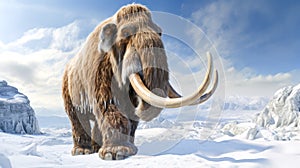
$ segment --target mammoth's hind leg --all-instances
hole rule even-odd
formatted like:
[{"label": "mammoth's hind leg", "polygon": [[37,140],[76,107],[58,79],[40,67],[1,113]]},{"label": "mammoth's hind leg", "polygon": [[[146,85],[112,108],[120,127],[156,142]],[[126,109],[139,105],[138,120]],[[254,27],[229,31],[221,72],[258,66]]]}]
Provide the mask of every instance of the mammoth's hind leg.
[{"label": "mammoth's hind leg", "polygon": [[92,131],[92,143],[91,141],[92,152],[94,153],[98,152],[100,148],[102,145],[102,137],[101,133],[99,129],[98,123],[96,120],[93,128]]},{"label": "mammoth's hind leg", "polygon": [[91,130],[88,116],[85,116],[87,115],[81,113],[79,109],[75,108],[73,104],[69,93],[68,80],[68,71],[66,70],[64,74],[63,79],[62,95],[64,102],[65,110],[69,118],[71,123],[73,140],[74,146],[72,150],[72,155],[87,154],[91,153],[91,136],[90,138]]},{"label": "mammoth's hind leg", "polygon": [[72,128],[72,133],[74,146],[71,153],[73,154],[71,155],[79,155],[88,154],[92,153],[91,142],[91,130],[89,120],[85,115],[75,111],[71,111],[68,115],[71,122]]},{"label": "mammoth's hind leg", "polygon": [[72,153],[72,155],[91,154],[91,138],[90,136],[91,132],[90,124],[88,118],[85,114],[81,114],[79,110],[75,108],[72,104],[72,102],[66,88],[64,86],[63,89],[63,97],[65,106],[65,110],[69,118],[71,123],[73,140],[74,146],[71,153]]}]

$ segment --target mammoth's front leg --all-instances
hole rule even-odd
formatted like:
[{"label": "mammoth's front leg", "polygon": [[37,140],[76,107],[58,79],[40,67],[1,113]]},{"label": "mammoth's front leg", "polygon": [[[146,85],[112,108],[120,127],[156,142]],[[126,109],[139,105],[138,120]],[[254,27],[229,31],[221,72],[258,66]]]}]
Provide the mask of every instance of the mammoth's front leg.
[{"label": "mammoth's front leg", "polygon": [[102,119],[100,117],[99,121],[100,125],[100,129],[102,133],[102,140],[103,144],[99,151],[99,155],[102,159],[107,160],[119,160],[124,159],[137,153],[137,147],[133,144],[134,140],[134,132],[136,128],[135,123],[128,119],[117,109],[115,105],[109,105],[107,109],[103,114]]}]

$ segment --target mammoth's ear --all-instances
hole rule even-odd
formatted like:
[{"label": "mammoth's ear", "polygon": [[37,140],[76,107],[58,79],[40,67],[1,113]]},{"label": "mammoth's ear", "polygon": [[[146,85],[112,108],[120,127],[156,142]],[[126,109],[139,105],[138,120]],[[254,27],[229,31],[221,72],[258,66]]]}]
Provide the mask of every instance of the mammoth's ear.
[{"label": "mammoth's ear", "polygon": [[117,33],[117,27],[116,25],[112,23],[109,23],[102,27],[100,34],[99,35],[100,41],[98,45],[98,50],[101,51],[108,52],[111,48],[115,42]]}]

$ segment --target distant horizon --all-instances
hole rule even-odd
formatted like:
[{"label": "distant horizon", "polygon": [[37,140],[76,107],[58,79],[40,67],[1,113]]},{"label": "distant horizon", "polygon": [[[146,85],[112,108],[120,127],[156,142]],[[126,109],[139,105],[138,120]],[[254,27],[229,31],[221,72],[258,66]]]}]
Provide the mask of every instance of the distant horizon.
[{"label": "distant horizon", "polygon": [[[256,111],[258,112],[262,110],[263,110],[272,97],[257,97],[259,96],[250,97],[238,95],[232,95],[227,97],[226,97],[222,111],[226,111],[237,110],[239,109],[243,111],[244,110]],[[65,114],[64,109],[51,109],[44,107],[37,107],[33,106],[30,104],[36,114],[37,118],[44,117],[60,117],[67,118],[69,117]],[[197,111],[206,111],[210,109],[210,101],[207,101],[209,102],[203,104],[199,107],[197,107]],[[162,116],[168,115],[168,114],[173,110],[169,109],[165,111],[163,111]],[[3,81],[7,82],[7,86],[14,87],[14,88],[16,87],[10,85],[7,81],[0,79],[0,82]],[[19,94],[24,94],[17,87]],[[1,97],[1,94],[0,97],[0,101],[3,101]],[[30,101],[30,97],[27,96],[29,101]],[[4,100],[7,99],[5,96]]]}]

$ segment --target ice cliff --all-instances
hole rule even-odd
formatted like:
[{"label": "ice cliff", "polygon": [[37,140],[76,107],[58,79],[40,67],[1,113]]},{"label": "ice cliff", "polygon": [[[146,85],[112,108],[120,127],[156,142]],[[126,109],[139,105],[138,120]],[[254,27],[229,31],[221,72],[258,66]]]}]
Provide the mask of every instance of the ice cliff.
[{"label": "ice cliff", "polygon": [[40,132],[38,122],[35,116],[35,115],[34,111],[30,105],[30,102],[26,96],[18,91],[18,89],[7,84],[7,82],[3,80],[0,80],[0,131],[9,133],[26,134],[39,134]]},{"label": "ice cliff", "polygon": [[299,117],[300,111],[300,84],[297,84],[299,85],[285,87],[279,90],[275,93],[273,97],[263,111],[257,115],[256,120],[257,125],[264,127],[267,127],[273,129],[277,128],[290,127],[300,127],[300,121]]}]

